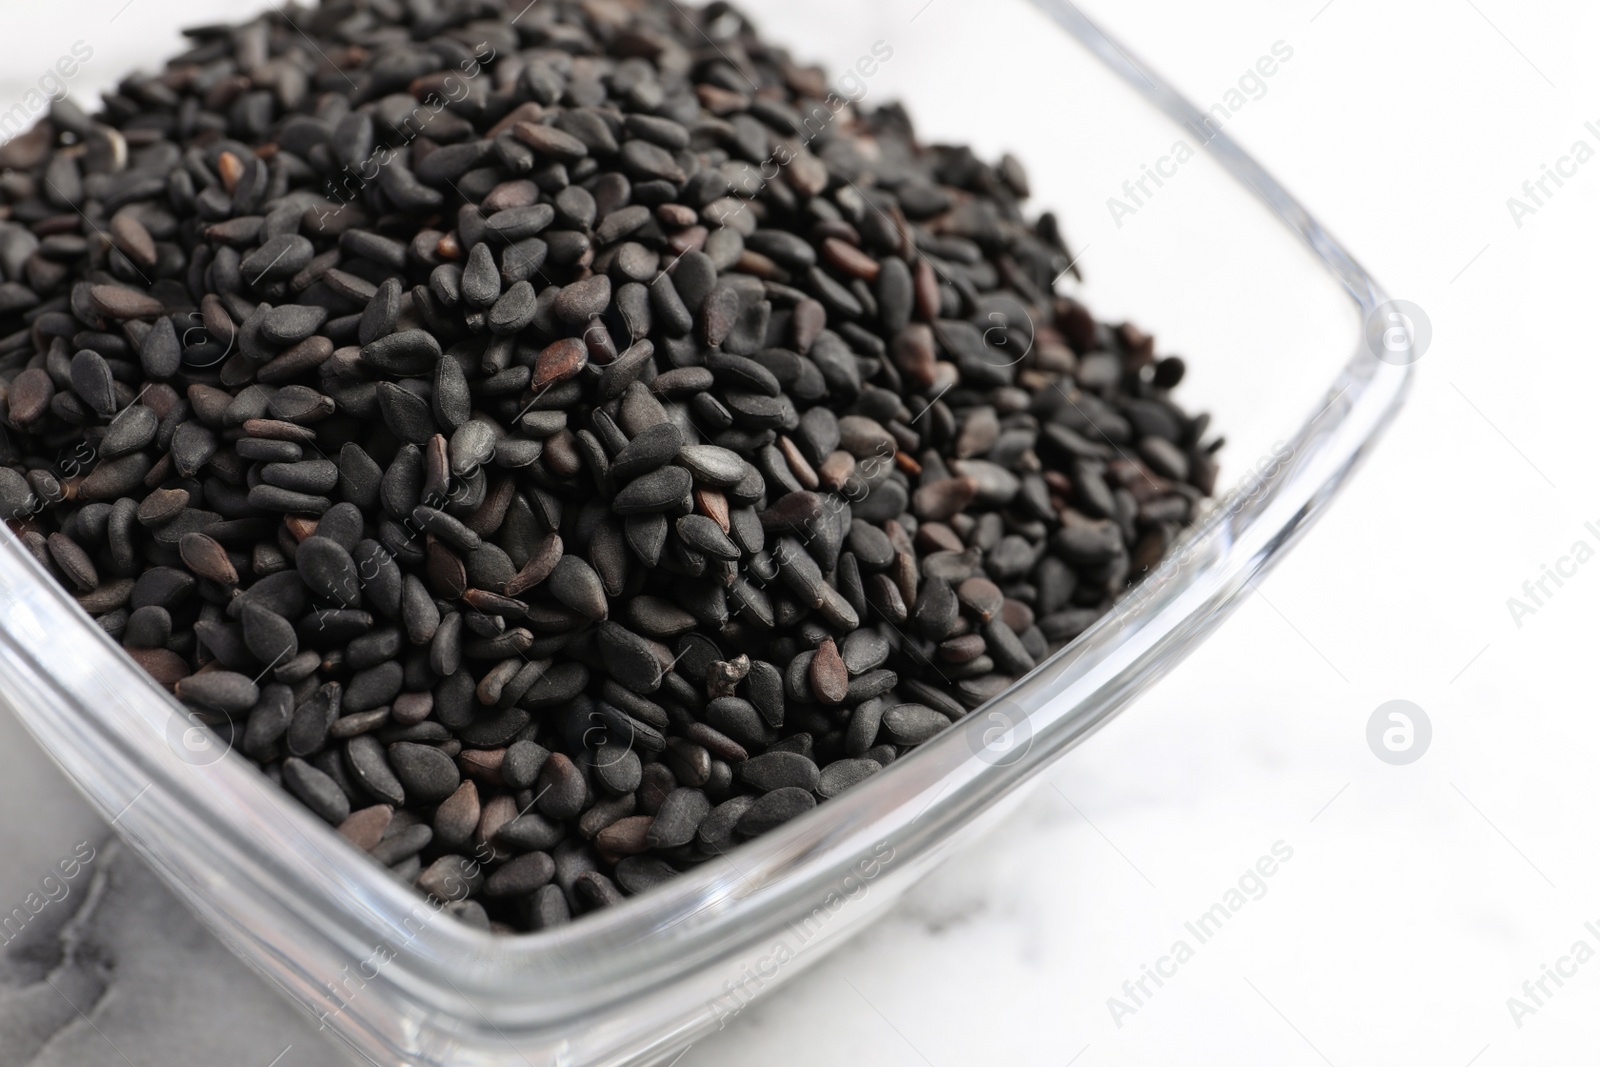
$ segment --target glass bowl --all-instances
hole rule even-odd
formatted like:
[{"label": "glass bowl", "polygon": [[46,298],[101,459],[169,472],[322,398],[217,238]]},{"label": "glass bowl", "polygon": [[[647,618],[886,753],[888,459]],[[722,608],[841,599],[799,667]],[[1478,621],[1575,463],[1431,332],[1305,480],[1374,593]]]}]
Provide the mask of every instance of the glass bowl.
[{"label": "glass bowl", "polygon": [[892,54],[858,80],[866,106],[904,99],[924,139],[969,142],[987,159],[1010,148],[1030,169],[1034,208],[1056,210],[1088,281],[1060,280],[1106,321],[1129,319],[1156,335],[1160,352],[1192,356],[1180,401],[1210,411],[1230,442],[1222,454],[1225,494],[1156,571],[1088,631],[989,705],[841,797],[648,893],[559,929],[511,938],[461,925],[361,855],[240,757],[212,744],[7,533],[0,537],[0,697],[122,835],[226,943],[359,1054],[375,1063],[624,1065],[663,1062],[799,972],[884,911],[908,886],[1006,811],[1030,781],[1196,648],[1321,513],[1402,405],[1411,371],[1405,356],[1372,341],[1368,325],[1389,323],[1385,294],[1345,250],[1229,136],[1233,112],[1197,109],[1064,0],[989,5],[824,1],[811,5],[745,4],[764,32],[837,73],[882,43]]}]

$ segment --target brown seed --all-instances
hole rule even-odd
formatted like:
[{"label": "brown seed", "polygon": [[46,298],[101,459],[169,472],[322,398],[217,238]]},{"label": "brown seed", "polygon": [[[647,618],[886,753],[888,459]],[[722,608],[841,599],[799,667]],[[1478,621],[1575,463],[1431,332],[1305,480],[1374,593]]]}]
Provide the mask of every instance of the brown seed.
[{"label": "brown seed", "polygon": [[915,538],[916,545],[925,552],[949,551],[960,552],[966,548],[965,544],[951,528],[943,523],[929,521],[920,525]]},{"label": "brown seed", "polygon": [[485,750],[471,749],[463,751],[457,758],[457,763],[464,775],[489,785],[499,786],[504,784],[501,768],[504,762],[505,748]]},{"label": "brown seed", "polygon": [[283,440],[304,443],[316,441],[316,432],[314,428],[280,420],[270,419],[250,419],[243,424],[242,429],[247,436],[276,440]]},{"label": "brown seed", "polygon": [[991,449],[998,440],[1001,428],[996,412],[991,406],[973,409],[963,422],[955,444],[955,455],[959,458],[969,458],[979,456]]},{"label": "brown seed", "polygon": [[114,579],[108,582],[103,582],[91,591],[79,595],[75,598],[84,611],[92,615],[98,615],[128,606],[134,586],[134,579]]},{"label": "brown seed", "polygon": [[434,434],[424,445],[424,462],[425,476],[422,495],[424,500],[437,499],[444,496],[448,491],[451,472],[449,446],[447,441],[442,434]]},{"label": "brown seed", "polygon": [[401,693],[395,698],[391,710],[391,717],[395,723],[403,726],[416,724],[426,720],[433,710],[433,694],[429,691]]},{"label": "brown seed", "polygon": [[795,350],[802,355],[807,354],[813,341],[819,336],[827,324],[827,311],[819,301],[808,297],[796,303],[792,313],[792,325],[794,336]]},{"label": "brown seed", "polygon": [[914,610],[917,604],[919,589],[918,566],[915,555],[910,551],[898,551],[891,565],[889,576],[895,583],[908,610]]},{"label": "brown seed", "polygon": [[893,340],[891,349],[895,365],[912,380],[923,386],[931,385],[935,379],[935,362],[934,336],[931,327],[924,323],[913,323],[898,333]]},{"label": "brown seed", "polygon": [[700,311],[702,340],[713,348],[719,347],[737,323],[742,303],[737,291],[729,285],[720,284],[707,295]]},{"label": "brown seed", "polygon": [[55,392],[54,384],[47,371],[39,366],[22,371],[12,382],[8,396],[10,419],[17,427],[25,427],[32,424],[48,411]]},{"label": "brown seed", "polygon": [[463,561],[430,534],[427,539],[425,564],[429,585],[434,593],[447,599],[458,599],[467,589],[467,575]]},{"label": "brown seed", "polygon": [[939,280],[931,264],[926,259],[919,259],[913,269],[913,286],[916,317],[926,322],[932,322],[938,317],[941,304],[939,288]]},{"label": "brown seed", "polygon": [[983,622],[987,622],[999,612],[1006,600],[999,587],[987,578],[974,577],[961,581],[956,590],[958,601]]},{"label": "brown seed", "polygon": [[912,511],[920,520],[945,520],[962,511],[976,496],[978,485],[969,475],[936,480],[918,488],[912,495]]},{"label": "brown seed", "polygon": [[569,430],[564,428],[546,439],[542,458],[549,469],[559,477],[566,478],[577,474],[582,468],[582,459],[577,449],[576,436]]},{"label": "brown seed", "polygon": [[164,306],[158,299],[132,289],[116,285],[91,285],[89,291],[90,301],[101,314],[114,319],[135,319],[150,318],[163,314]]},{"label": "brown seed", "polygon": [[516,207],[529,206],[539,201],[540,193],[537,185],[525,179],[518,179],[501,183],[484,198],[481,207],[486,215]]},{"label": "brown seed", "polygon": [[141,649],[137,648],[125,648],[126,653],[158,683],[170,690],[182,679],[190,675],[190,669],[184,659],[176,653],[166,648]]},{"label": "brown seed", "polygon": [[[482,812],[473,839],[475,846],[481,850],[498,835],[501,829],[516,819],[520,813],[514,799],[508,795],[502,794],[493,798],[482,806]],[[502,851],[496,848],[495,855],[504,858]]]},{"label": "brown seed", "polygon": [[897,553],[912,554],[914,550],[912,541],[901,524],[896,520],[890,520],[883,524],[883,531]]},{"label": "brown seed", "polygon": [[695,512],[710,518],[717,523],[724,534],[731,532],[731,520],[727,498],[720,492],[712,489],[698,488],[694,490]]},{"label": "brown seed", "polygon": [[796,155],[785,173],[790,186],[807,198],[814,197],[826,190],[829,178],[826,164],[815,156],[807,152],[803,152]]},{"label": "brown seed", "polygon": [[49,554],[64,574],[81,590],[88,591],[100,584],[97,571],[87,552],[74,541],[61,533],[51,533],[47,540]]},{"label": "brown seed", "polygon": [[378,804],[352,812],[337,828],[339,834],[363,851],[369,851],[376,847],[383,838],[383,834],[392,821],[395,809],[387,804]]},{"label": "brown seed", "polygon": [[947,639],[938,645],[939,658],[947,662],[959,664],[970,662],[983,654],[986,650],[986,644],[983,637],[974,633],[970,633]]},{"label": "brown seed", "polygon": [[684,728],[684,732],[688,739],[704,747],[714,756],[731,764],[741,763],[749,759],[748,751],[736,741],[706,724],[695,722]]},{"label": "brown seed", "polygon": [[445,234],[439,241],[436,250],[440,258],[447,260],[455,260],[460,258],[461,252],[458,236],[453,232]]},{"label": "brown seed", "polygon": [[120,212],[110,220],[109,231],[114,245],[138,266],[147,268],[156,266],[157,250],[153,237],[141,222],[133,216],[124,212]]},{"label": "brown seed", "polygon": [[795,479],[807,490],[816,490],[820,484],[819,476],[794,443],[787,435],[781,435],[778,440],[778,447]]},{"label": "brown seed", "polygon": [[545,537],[532,551],[524,565],[505,587],[505,595],[516,597],[542,583],[554,569],[563,554],[563,543],[559,534],[552,532]]},{"label": "brown seed", "polygon": [[866,598],[873,608],[893,625],[902,625],[908,617],[908,611],[899,587],[888,575],[879,573],[868,576],[864,582]]},{"label": "brown seed", "polygon": [[734,266],[735,271],[752,275],[763,279],[781,282],[787,282],[790,278],[788,272],[779,267],[775,261],[768,257],[746,249],[739,257]]},{"label": "brown seed", "polygon": [[284,523],[290,534],[298,543],[315,534],[318,520],[307,516],[290,515],[285,517]]},{"label": "brown seed", "polygon": [[476,693],[479,704],[492,705],[497,703],[504,688],[520,669],[521,665],[516,659],[506,659],[485,673],[478,683]]},{"label": "brown seed", "polygon": [[531,387],[536,391],[572,378],[581,372],[589,359],[588,347],[580,338],[565,338],[552,344],[541,351],[535,362]]},{"label": "brown seed", "polygon": [[846,274],[871,282],[875,281],[880,269],[879,262],[871,256],[860,249],[838,238],[830,237],[824,240],[822,248],[823,259]]},{"label": "brown seed", "polygon": [[620,856],[631,855],[647,851],[651,846],[647,839],[649,830],[655,820],[653,816],[641,815],[620,819],[604,829],[595,838],[595,844],[601,851]]},{"label": "brown seed", "polygon": [[676,228],[682,228],[694,225],[699,217],[693,208],[679,204],[668,203],[659,205],[656,209],[656,216],[663,225]]},{"label": "brown seed", "polygon": [[668,247],[673,254],[680,256],[692,251],[701,251],[709,235],[709,231],[706,227],[696,225],[680,230],[669,237],[667,243]]},{"label": "brown seed", "polygon": [[227,587],[238,585],[238,574],[222,545],[212,537],[201,532],[190,532],[183,535],[179,542],[179,554],[185,565],[198,576]]},{"label": "brown seed", "polygon": [[513,136],[539,153],[548,155],[559,161],[570,162],[584,158],[589,153],[584,143],[570,134],[551,126],[526,122],[518,122],[512,128]]},{"label": "brown seed", "polygon": [[820,517],[823,512],[823,500],[815,493],[807,491],[799,491],[786,494],[775,502],[766,510],[760,513],[760,521],[765,529],[776,529],[799,528]]},{"label": "brown seed", "polygon": [[390,719],[390,709],[386,706],[343,716],[334,722],[328,730],[328,737],[335,739],[347,739],[371,732],[388,724]]},{"label": "brown seed", "polygon": [[849,674],[833,640],[829,638],[824,640],[814,652],[809,669],[809,679],[812,690],[820,702],[830,706],[837,706],[843,702],[847,693]]},{"label": "brown seed", "polygon": [[850,453],[837,449],[825,458],[817,471],[819,487],[831,491],[836,491],[844,487],[855,472],[856,460]]},{"label": "brown seed", "polygon": [[1021,634],[1033,625],[1035,620],[1033,609],[1021,601],[1011,598],[1006,598],[1003,603],[999,614],[1002,622],[1015,633]]},{"label": "brown seed", "polygon": [[244,173],[244,165],[238,157],[231,152],[225,151],[219,154],[217,169],[226,191],[230,194],[234,193],[237,185]]}]

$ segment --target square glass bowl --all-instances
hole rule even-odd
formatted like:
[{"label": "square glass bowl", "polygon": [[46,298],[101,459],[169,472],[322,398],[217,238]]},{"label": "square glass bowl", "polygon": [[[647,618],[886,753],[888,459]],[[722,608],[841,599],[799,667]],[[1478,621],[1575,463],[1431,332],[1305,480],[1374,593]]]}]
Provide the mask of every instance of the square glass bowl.
[{"label": "square glass bowl", "polygon": [[[1405,358],[1367,339],[1386,296],[1344,249],[1227,135],[1223,112],[1207,118],[1064,0],[1003,0],[1004,18],[991,5],[843,0],[797,5],[769,1],[745,5],[766,34],[854,79],[834,83],[868,107],[903,99],[925,139],[971,143],[985,159],[1012,149],[1031,172],[1034,210],[1055,209],[1091,283],[1060,280],[1104,321],[1130,320],[1156,335],[1159,353],[1192,356],[1180,402],[1210,411],[1230,442],[1222,453],[1225,494],[1170,557],[1108,616],[989,705],[842,796],[639,897],[554,931],[504,938],[466,927],[390,877],[238,756],[222,750],[91,621],[8,532],[0,537],[0,698],[143,857],[224,941],[365,1058],[381,1064],[625,1066],[666,1061],[844,941],[961,843],[1000,817],[1026,784],[1192,651],[1321,512],[1399,409],[1411,375]],[[893,53],[867,73],[855,64],[881,41]],[[1167,177],[1139,186],[1148,167]]]}]

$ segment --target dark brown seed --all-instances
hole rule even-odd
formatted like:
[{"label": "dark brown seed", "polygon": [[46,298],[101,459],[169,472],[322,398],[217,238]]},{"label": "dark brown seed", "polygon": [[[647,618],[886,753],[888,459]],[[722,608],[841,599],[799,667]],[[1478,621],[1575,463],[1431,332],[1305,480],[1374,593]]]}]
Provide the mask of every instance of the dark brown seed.
[{"label": "dark brown seed", "polygon": [[563,554],[563,544],[559,534],[550,533],[529,552],[527,561],[505,588],[505,595],[517,597],[545,581],[555,569]]},{"label": "dark brown seed", "polygon": [[97,311],[112,319],[128,319],[149,318],[162,314],[164,307],[159,300],[129,288],[111,285],[95,285],[90,287],[89,298]]},{"label": "dark brown seed", "polygon": [[369,851],[378,845],[392,821],[396,810],[387,804],[379,804],[353,812],[337,826],[338,833],[361,851]]},{"label": "dark brown seed", "polygon": [[42,368],[32,368],[23,371],[12,381],[8,395],[10,418],[19,428],[31,425],[48,411],[55,392],[54,385],[48,373]]},{"label": "dark brown seed", "polygon": [[520,141],[534,149],[536,153],[547,155],[562,162],[571,162],[581,159],[589,153],[584,143],[570,134],[547,125],[541,125],[529,122],[518,122],[512,128],[513,135]]},{"label": "dark brown seed", "polygon": [[846,274],[870,282],[874,281],[878,276],[880,268],[879,261],[860,249],[837,238],[829,237],[822,242],[822,255],[825,260]]},{"label": "dark brown seed", "polygon": [[118,212],[110,221],[108,228],[113,243],[138,266],[144,268],[154,267],[158,262],[155,242],[148,230],[139,220],[126,212]]},{"label": "dark brown seed", "polygon": [[823,641],[813,655],[809,669],[810,686],[817,699],[825,705],[838,705],[844,701],[849,681],[849,674],[833,640],[829,638]]},{"label": "dark brown seed", "polygon": [[604,853],[620,857],[644,852],[653,847],[648,836],[655,819],[647,815],[625,817],[605,828],[595,838],[596,847]]},{"label": "dark brown seed", "polygon": [[541,351],[535,363],[532,385],[535,390],[543,389],[575,377],[587,365],[589,357],[588,349],[581,339],[567,338],[556,342]]},{"label": "dark brown seed", "polygon": [[52,533],[47,540],[50,556],[66,576],[81,590],[90,590],[99,585],[98,573],[89,555],[74,541],[60,533]]},{"label": "dark brown seed", "polygon": [[729,285],[715,287],[706,297],[700,311],[702,338],[706,344],[715,347],[720,346],[736,324],[740,310],[740,299],[738,293]]},{"label": "dark brown seed", "polygon": [[[239,577],[224,547],[212,537],[200,532],[190,532],[182,535],[179,541],[179,553],[185,565],[198,576],[229,588],[238,585]],[[292,653],[286,658],[292,658]]]},{"label": "dark brown seed", "polygon": [[962,581],[955,591],[962,606],[969,610],[982,622],[987,622],[999,612],[1004,602],[1004,596],[997,585],[985,578],[974,577]]}]

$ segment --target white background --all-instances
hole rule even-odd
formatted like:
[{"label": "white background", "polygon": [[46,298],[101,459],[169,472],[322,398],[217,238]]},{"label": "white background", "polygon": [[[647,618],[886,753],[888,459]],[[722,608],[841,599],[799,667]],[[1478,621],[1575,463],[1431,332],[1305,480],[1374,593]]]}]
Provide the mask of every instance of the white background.
[{"label": "white background", "polygon": [[[1111,726],[1062,761],[1009,824],[944,868],[865,935],[689,1052],[684,1067],[815,1062],[876,1065],[1329,1064],[1479,1065],[1586,1062],[1600,1032],[1600,959],[1587,963],[1518,1027],[1506,1002],[1581,939],[1600,952],[1600,875],[1593,815],[1600,807],[1595,672],[1600,563],[1584,567],[1518,628],[1505,603],[1581,538],[1600,550],[1600,485],[1596,484],[1595,232],[1600,216],[1600,160],[1587,165],[1518,229],[1505,201],[1567,150],[1600,115],[1592,10],[1573,2],[1521,7],[1506,0],[1281,0],[1212,5],[1146,1],[1088,8],[1191,97],[1214,100],[1271,41],[1292,41],[1296,58],[1229,128],[1397,294],[1425,307],[1435,329],[1411,403],[1372,461],[1311,535],[1203,649]],[[97,0],[63,9],[10,2],[1,52],[0,102],[18,99],[31,78],[81,37],[96,50],[74,87],[81,92],[174,47],[173,25],[235,15],[235,4],[146,0]],[[292,1042],[283,1067],[331,1060],[291,1016],[213,953],[202,954],[228,995],[195,1012],[155,1006],[102,1020],[106,1043],[84,1042],[79,1063],[164,1063],[150,1051],[178,1038],[229,1051],[229,1063],[265,1064]],[[1119,1027],[1106,1002],[1177,939],[1278,840],[1294,849],[1266,889]],[[1363,732],[1372,710],[1389,699],[1413,700],[1432,718],[1433,746],[1415,765],[1392,768],[1368,751]],[[77,840],[71,799],[57,799],[58,822],[8,819],[6,848],[47,863]],[[64,793],[25,749],[4,745],[0,798],[9,814]],[[872,7],[890,29],[916,15],[917,33],[958,32],[969,0]],[[0,879],[8,899],[30,879],[23,861]],[[985,18],[1012,19],[1009,5],[985,4]],[[1188,352],[1198,379],[1206,354]]]}]

